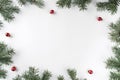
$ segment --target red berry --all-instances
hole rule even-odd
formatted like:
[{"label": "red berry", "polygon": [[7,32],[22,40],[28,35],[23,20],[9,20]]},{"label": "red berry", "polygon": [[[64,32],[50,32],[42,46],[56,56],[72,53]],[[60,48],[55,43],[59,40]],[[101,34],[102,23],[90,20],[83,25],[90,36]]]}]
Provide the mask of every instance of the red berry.
[{"label": "red berry", "polygon": [[17,69],[14,65],[11,69],[11,71],[16,71]]},{"label": "red berry", "polygon": [[97,19],[98,21],[102,21],[103,20],[102,17],[98,17]]},{"label": "red berry", "polygon": [[56,12],[54,10],[50,10],[50,14],[54,14]]},{"label": "red berry", "polygon": [[9,33],[4,34],[7,36],[5,37],[11,37],[11,34]]},{"label": "red berry", "polygon": [[90,74],[93,74],[93,71],[92,70],[88,70],[89,75]]}]

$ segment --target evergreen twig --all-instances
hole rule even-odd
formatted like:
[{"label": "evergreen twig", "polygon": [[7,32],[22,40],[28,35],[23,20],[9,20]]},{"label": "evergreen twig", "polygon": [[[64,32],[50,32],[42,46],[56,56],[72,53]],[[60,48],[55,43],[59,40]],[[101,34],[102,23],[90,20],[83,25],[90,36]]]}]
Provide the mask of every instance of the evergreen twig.
[{"label": "evergreen twig", "polygon": [[120,80],[120,45],[119,47],[120,43],[120,20],[119,20],[115,23],[111,23],[110,26],[110,34],[109,32],[111,41],[115,42],[116,44],[115,48],[114,46],[112,50],[114,54],[114,56],[109,58],[109,60],[108,58],[106,62],[107,68],[111,69],[110,74],[110,79],[108,80]]},{"label": "evergreen twig", "polygon": [[41,8],[42,7],[44,6],[44,1],[42,0],[19,0],[18,2],[22,5],[33,4]]},{"label": "evergreen twig", "polygon": [[0,69],[0,78],[6,78],[7,75],[5,74],[8,72],[4,71],[6,70]]},{"label": "evergreen twig", "polygon": [[92,1],[90,0],[58,0],[57,2],[58,6],[63,8],[64,7],[71,8],[71,6],[76,6],[81,10],[86,10],[87,9],[87,5]]},{"label": "evergreen twig", "polygon": [[97,3],[98,10],[102,11],[106,10],[110,12],[111,14],[115,14],[117,12],[118,8],[118,7],[120,4],[120,0],[110,0],[107,2],[101,2]]},{"label": "evergreen twig", "polygon": [[72,80],[80,80],[76,77],[77,75],[77,74],[76,70],[72,69],[68,69],[67,72],[71,79]]},{"label": "evergreen twig", "polygon": [[0,13],[6,21],[12,21],[15,17],[14,18],[14,13],[19,13],[19,11],[20,11],[18,7],[13,4],[12,0],[0,0]]},{"label": "evergreen twig", "polygon": [[[0,66],[1,68],[3,64],[4,65],[8,65],[12,63],[12,58],[15,53],[13,49],[9,48],[6,44],[0,42]],[[0,78],[6,78],[6,73],[8,73],[4,70],[3,70],[0,68]]]},{"label": "evergreen twig", "polygon": [[0,20],[0,27],[3,27],[3,24]]},{"label": "evergreen twig", "polygon": [[111,23],[110,26],[110,34],[109,32],[110,36],[110,39],[114,42],[118,44],[120,44],[120,20],[119,20],[115,23]]},{"label": "evergreen twig", "polygon": [[60,75],[56,78],[59,80],[64,80],[64,77],[61,75]]},{"label": "evergreen twig", "polygon": [[39,73],[39,70],[34,68],[35,67],[29,67],[29,70],[24,72],[22,75],[18,75],[17,77],[13,78],[13,80],[49,80],[52,75],[51,74],[49,71],[45,71],[42,73],[42,77]]}]

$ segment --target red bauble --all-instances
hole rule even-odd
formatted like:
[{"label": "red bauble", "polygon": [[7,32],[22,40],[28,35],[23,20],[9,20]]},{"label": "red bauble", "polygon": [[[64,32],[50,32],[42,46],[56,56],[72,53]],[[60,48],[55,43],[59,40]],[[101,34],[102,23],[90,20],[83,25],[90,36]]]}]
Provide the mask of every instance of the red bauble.
[{"label": "red bauble", "polygon": [[93,71],[92,70],[88,70],[89,75],[90,74],[93,74]]},{"label": "red bauble", "polygon": [[14,65],[11,69],[11,71],[16,71],[17,69]]},{"label": "red bauble", "polygon": [[54,14],[56,12],[54,10],[50,10],[50,14]]},{"label": "red bauble", "polygon": [[99,21],[103,21],[103,18],[102,17],[98,17],[97,20]]},{"label": "red bauble", "polygon": [[11,37],[11,34],[7,32],[5,35],[7,37]]}]

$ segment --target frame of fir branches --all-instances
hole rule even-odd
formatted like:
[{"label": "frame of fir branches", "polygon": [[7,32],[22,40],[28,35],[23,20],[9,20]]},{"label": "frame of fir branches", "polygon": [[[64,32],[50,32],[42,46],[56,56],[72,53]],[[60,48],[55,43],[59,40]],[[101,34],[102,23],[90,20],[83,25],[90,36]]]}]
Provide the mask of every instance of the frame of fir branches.
[{"label": "frame of fir branches", "polygon": [[[110,80],[120,80],[120,20],[119,20],[115,23],[111,23],[110,26],[110,31],[109,35],[112,42],[113,41],[115,43],[115,47],[114,45],[112,49],[113,50],[114,56],[107,59],[106,63],[107,67],[107,68],[111,69],[110,76]],[[12,0],[0,0],[0,13],[4,20],[8,22],[14,20],[15,16],[14,14],[21,12],[19,6],[16,6]],[[6,76],[7,71],[2,68],[3,65],[8,65],[12,63],[12,58],[15,53],[13,49],[7,46],[5,43],[1,42],[0,43],[0,78],[6,78],[7,74]],[[48,70],[46,70],[42,73],[42,77],[39,73],[39,70],[33,67],[30,67],[29,70],[26,71],[21,75],[16,76],[13,80],[49,80],[52,75]],[[58,0],[56,3],[59,7],[64,8],[64,7],[71,8],[71,7],[76,6],[78,7],[80,11],[83,10],[87,10],[88,4],[89,4],[93,1],[91,0]],[[97,10],[103,11],[107,10],[108,11],[112,14],[113,14],[117,13],[118,7],[120,4],[120,0],[108,0],[108,2],[97,2],[96,4]],[[19,5],[21,5],[21,6],[30,4],[38,6],[40,8],[44,7],[44,1],[42,0],[18,0]],[[67,69],[67,72],[71,80],[80,80],[76,77],[77,73],[75,69]],[[63,80],[65,79],[63,75],[60,75],[56,78],[59,80]],[[0,21],[0,27],[3,27],[3,24],[1,20]],[[81,80],[87,80],[85,79],[80,79]]]}]

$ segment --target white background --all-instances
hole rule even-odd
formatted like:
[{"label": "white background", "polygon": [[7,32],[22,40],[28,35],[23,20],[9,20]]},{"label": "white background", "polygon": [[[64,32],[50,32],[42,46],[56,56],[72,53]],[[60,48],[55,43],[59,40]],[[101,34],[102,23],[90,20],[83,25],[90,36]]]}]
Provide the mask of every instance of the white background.
[{"label": "white background", "polygon": [[[6,67],[8,71],[8,76],[6,80],[12,80],[12,78],[18,74],[23,72],[28,69],[29,66],[32,66],[38,68],[43,71],[47,69],[52,72],[54,80],[56,80],[56,76],[60,74],[65,75],[67,75],[64,77],[68,78],[67,74],[66,73],[66,69],[71,68],[75,68],[78,72],[78,77],[81,78],[86,78],[89,80],[108,80],[109,71],[105,68],[106,66],[104,62],[112,55],[113,55],[111,50],[112,44],[109,39],[109,24],[118,20],[120,15],[119,16],[120,11],[119,10],[117,14],[113,15],[107,12],[99,12],[97,11],[95,6],[95,2],[100,1],[104,1],[102,0],[93,0],[93,2],[88,6],[88,10],[86,11],[81,11],[76,7],[69,9],[66,8],[62,9],[57,7],[56,2],[58,0],[45,0],[45,4],[46,6],[42,9],[39,8],[35,6],[27,6],[21,7],[21,13],[16,15],[16,19],[13,22],[9,23],[5,23],[4,26],[0,32],[0,41],[3,41],[10,46],[15,49],[16,54],[13,59],[14,63],[10,66]],[[7,38],[5,35],[6,31],[12,34],[13,38]],[[18,70],[19,71],[13,72],[10,70],[12,66],[16,66]],[[56,14],[50,15],[49,12],[51,9],[55,9]],[[100,16],[104,19],[103,20],[102,22],[97,21],[96,17]],[[91,69],[95,72],[91,75],[90,75],[86,72],[90,69]]]}]

